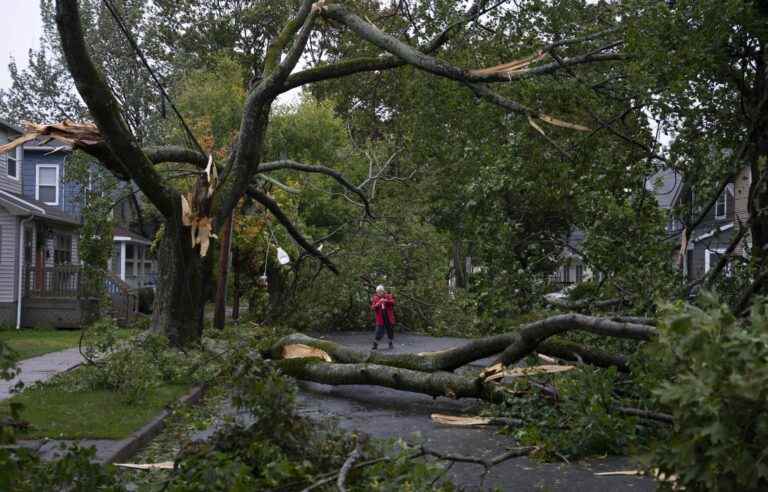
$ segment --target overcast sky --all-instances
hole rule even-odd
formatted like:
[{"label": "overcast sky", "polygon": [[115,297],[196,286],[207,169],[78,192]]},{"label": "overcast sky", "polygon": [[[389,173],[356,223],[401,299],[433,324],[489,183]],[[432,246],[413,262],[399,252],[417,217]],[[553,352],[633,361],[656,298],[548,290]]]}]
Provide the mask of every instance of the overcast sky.
[{"label": "overcast sky", "polygon": [[39,12],[39,0],[0,0],[2,8],[2,15],[0,15],[0,33],[2,33],[2,40],[0,44],[0,88],[6,89],[10,87],[11,82],[8,70],[8,63],[12,57],[19,66],[26,66],[28,49],[38,47],[42,28]]}]

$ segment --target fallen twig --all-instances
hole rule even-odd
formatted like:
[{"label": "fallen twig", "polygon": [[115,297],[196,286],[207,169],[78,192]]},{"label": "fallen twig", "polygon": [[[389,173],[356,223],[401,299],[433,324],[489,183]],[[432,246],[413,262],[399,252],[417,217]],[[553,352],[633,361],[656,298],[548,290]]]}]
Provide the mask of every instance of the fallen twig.
[{"label": "fallen twig", "polygon": [[337,480],[337,486],[340,492],[346,492],[345,482],[349,473],[356,461],[357,461],[363,457],[363,445],[366,439],[364,435],[357,438],[355,448],[345,461],[339,472]]}]

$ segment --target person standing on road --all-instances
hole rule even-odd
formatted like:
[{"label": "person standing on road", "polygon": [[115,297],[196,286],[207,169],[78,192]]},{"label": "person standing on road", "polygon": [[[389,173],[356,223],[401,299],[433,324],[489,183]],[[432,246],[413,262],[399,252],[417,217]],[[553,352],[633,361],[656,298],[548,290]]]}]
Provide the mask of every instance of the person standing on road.
[{"label": "person standing on road", "polygon": [[371,308],[374,312],[375,316],[375,339],[373,343],[372,350],[378,349],[378,342],[383,338],[385,331],[389,340],[389,349],[393,349],[394,330],[394,326],[396,322],[394,313],[395,297],[390,293],[386,291],[383,285],[378,285],[371,301]]}]

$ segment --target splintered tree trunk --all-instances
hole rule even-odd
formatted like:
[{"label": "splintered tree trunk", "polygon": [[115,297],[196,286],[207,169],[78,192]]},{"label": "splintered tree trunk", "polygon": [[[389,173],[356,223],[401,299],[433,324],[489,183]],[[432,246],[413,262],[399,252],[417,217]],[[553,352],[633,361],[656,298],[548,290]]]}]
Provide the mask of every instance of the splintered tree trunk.
[{"label": "splintered tree trunk", "polygon": [[198,248],[191,248],[190,230],[182,225],[180,219],[173,221],[166,221],[164,235],[159,246],[158,257],[158,287],[156,292],[152,322],[152,330],[165,334],[173,345],[184,346],[199,340],[202,335],[205,303],[208,298],[210,278],[210,262],[200,256]]}]

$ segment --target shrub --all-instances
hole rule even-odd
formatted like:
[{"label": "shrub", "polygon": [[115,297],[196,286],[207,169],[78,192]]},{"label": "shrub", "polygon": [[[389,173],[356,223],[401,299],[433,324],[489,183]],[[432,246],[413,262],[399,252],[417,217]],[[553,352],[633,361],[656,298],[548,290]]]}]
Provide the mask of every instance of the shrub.
[{"label": "shrub", "polygon": [[668,310],[666,321],[660,325],[660,363],[668,367],[667,376],[654,391],[655,396],[672,411],[675,422],[671,438],[659,442],[654,451],[653,463],[662,473],[678,475],[680,484],[688,490],[768,490],[768,456],[764,447],[768,441],[768,320],[768,303],[762,298],[753,305],[750,321],[742,323],[715,298],[705,295],[701,307],[679,306]]}]

